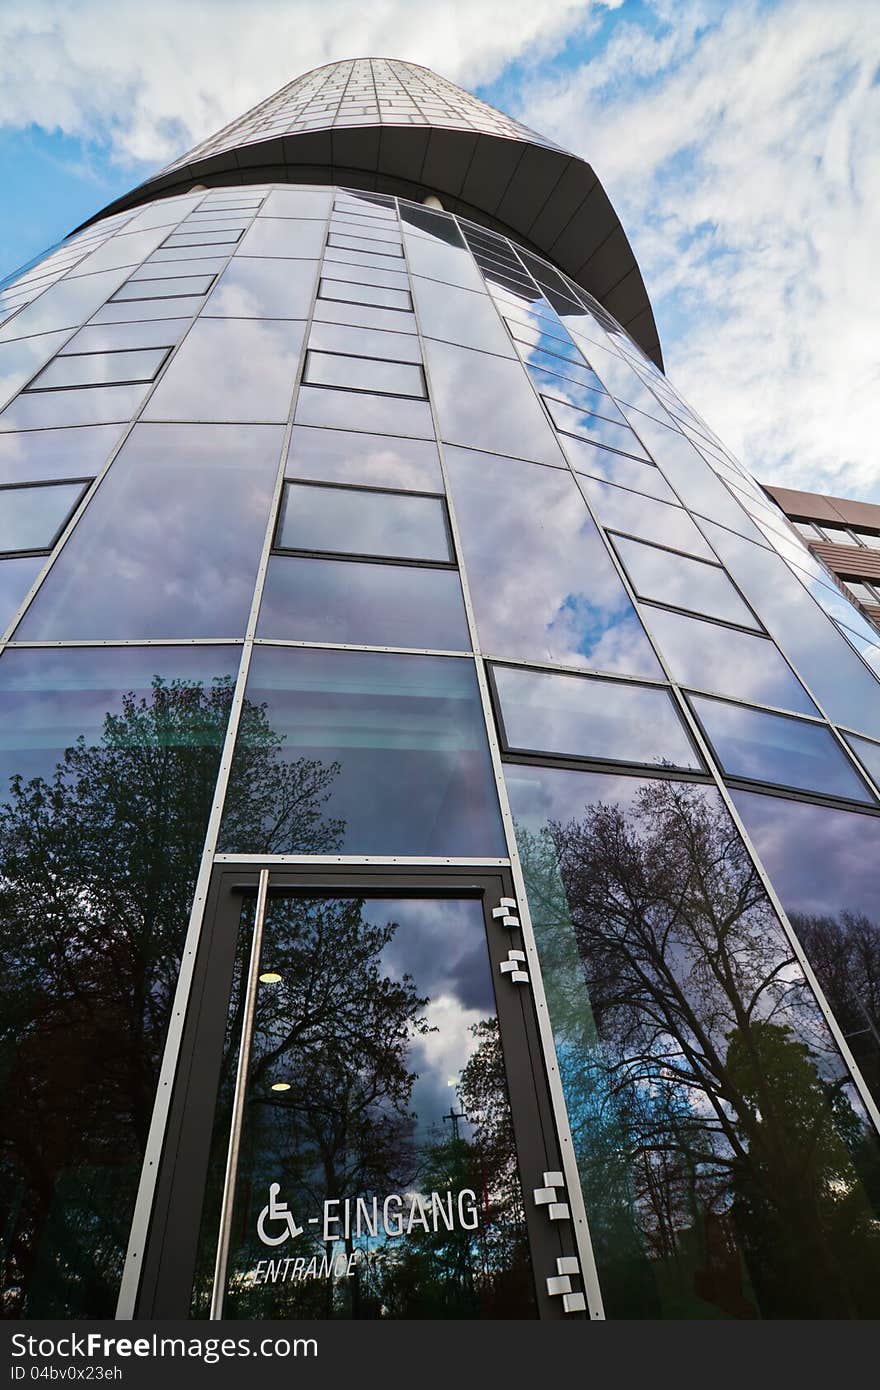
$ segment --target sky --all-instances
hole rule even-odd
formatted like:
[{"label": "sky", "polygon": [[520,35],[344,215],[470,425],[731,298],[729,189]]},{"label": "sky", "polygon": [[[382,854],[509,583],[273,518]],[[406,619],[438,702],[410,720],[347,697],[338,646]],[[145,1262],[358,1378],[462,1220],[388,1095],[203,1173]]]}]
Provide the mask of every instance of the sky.
[{"label": "sky", "polygon": [[0,22],[0,276],[31,258],[102,206],[302,72],[325,62],[368,55],[408,59],[428,66],[590,161],[607,191],[637,255],[654,309],[669,378],[760,480],[880,502],[880,276],[875,265],[880,238],[880,28],[876,0],[549,0],[150,0],[1,0]]}]

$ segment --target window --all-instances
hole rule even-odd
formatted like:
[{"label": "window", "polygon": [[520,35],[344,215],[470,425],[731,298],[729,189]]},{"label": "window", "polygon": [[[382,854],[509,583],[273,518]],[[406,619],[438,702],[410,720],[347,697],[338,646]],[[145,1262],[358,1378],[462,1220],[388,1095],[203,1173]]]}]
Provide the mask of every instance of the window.
[{"label": "window", "polygon": [[441,498],[415,494],[301,483],[287,483],[285,489],[278,531],[278,548],[334,554],[347,554],[446,564],[452,563],[452,558],[444,504]]},{"label": "window", "polygon": [[668,691],[663,688],[513,667],[495,666],[490,668],[497,697],[502,738],[506,751],[639,764],[649,764],[700,771],[703,767]]},{"label": "window", "polygon": [[382,307],[397,310],[412,310],[412,303],[409,291],[322,278],[319,283],[318,298]]},{"label": "window", "polygon": [[420,398],[426,396],[424,376],[421,366],[405,362],[332,353],[318,350],[310,350],[306,357],[304,380],[311,384]]},{"label": "window", "polygon": [[148,382],[154,379],[170,352],[170,348],[130,349],[105,353],[83,353],[63,355],[55,358],[31,383],[27,389],[31,391],[55,390],[83,386]]},{"label": "window", "polygon": [[869,548],[880,551],[880,535],[860,530],[854,530],[853,534],[857,537],[861,544]]},{"label": "window", "polygon": [[73,482],[0,488],[0,553],[11,554],[51,550],[88,485],[86,480]]},{"label": "window", "polygon": [[451,567],[397,565],[363,561],[275,554],[270,557],[257,630],[258,637],[352,645],[462,651],[471,648],[459,577]]},{"label": "window", "polygon": [[216,277],[211,275],[141,280],[130,280],[119,289],[108,302],[113,303],[143,299],[156,299],[207,294]]},{"label": "window", "polygon": [[402,246],[399,241],[389,241],[378,238],[372,238],[356,237],[337,232],[331,233],[328,238],[328,245],[356,250],[371,252],[402,261],[403,257]]},{"label": "window", "polygon": [[827,541],[831,543],[850,547],[857,546],[859,543],[855,536],[846,528],[824,523],[816,528]]},{"label": "window", "polygon": [[725,772],[730,776],[827,794],[865,802],[875,800],[826,726],[748,708],[705,697],[691,697],[691,703],[713,746]]},{"label": "window", "polygon": [[[572,405],[565,404],[544,394],[543,399],[553,421],[559,430],[639,458],[647,457],[636,436],[626,425],[609,420]],[[605,397],[610,405],[614,405],[610,397]]]},{"label": "window", "polygon": [[870,606],[880,605],[880,588],[877,589],[865,582],[845,578],[844,582],[849,591],[859,603]]},{"label": "window", "polygon": [[668,606],[698,613],[745,627],[757,628],[758,624],[723,569],[717,566],[634,540],[613,536],[613,543],[639,596]]},{"label": "window", "polygon": [[234,245],[240,238],[243,232],[230,229],[215,231],[207,231],[201,229],[188,233],[178,233],[166,239],[162,246],[167,248],[197,245]]}]

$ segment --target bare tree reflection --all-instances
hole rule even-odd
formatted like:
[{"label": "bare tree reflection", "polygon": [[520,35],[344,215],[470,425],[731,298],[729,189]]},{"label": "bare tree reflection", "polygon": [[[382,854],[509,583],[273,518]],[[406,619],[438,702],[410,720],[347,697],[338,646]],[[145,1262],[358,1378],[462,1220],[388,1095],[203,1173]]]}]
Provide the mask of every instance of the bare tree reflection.
[{"label": "bare tree reflection", "polygon": [[821,1015],[733,824],[713,792],[669,781],[644,783],[628,808],[599,802],[586,806],[582,817],[521,838],[531,902],[551,993],[551,1012],[605,1291],[611,1310],[630,1315],[851,1317],[876,1313],[880,1240],[861,1176],[877,1161],[867,1125]]},{"label": "bare tree reflection", "polygon": [[[13,778],[0,813],[0,1041],[5,1089],[0,1108],[2,1313],[9,1317],[111,1316],[168,1019],[232,695],[232,682],[166,684],[156,678],[149,699],[125,694],[118,710],[107,711],[100,742],[89,747],[82,738],[66,751],[50,777]],[[322,814],[337,768],[307,759],[285,763],[263,707],[245,704],[242,715],[248,746],[228,815],[244,837],[259,827],[266,797],[277,807],[278,835],[296,833],[319,852],[335,849],[341,826]]]},{"label": "bare tree reflection", "polygon": [[824,992],[876,1101],[880,1104],[880,921],[870,919],[865,914],[845,911],[836,916],[792,913],[791,920]]}]

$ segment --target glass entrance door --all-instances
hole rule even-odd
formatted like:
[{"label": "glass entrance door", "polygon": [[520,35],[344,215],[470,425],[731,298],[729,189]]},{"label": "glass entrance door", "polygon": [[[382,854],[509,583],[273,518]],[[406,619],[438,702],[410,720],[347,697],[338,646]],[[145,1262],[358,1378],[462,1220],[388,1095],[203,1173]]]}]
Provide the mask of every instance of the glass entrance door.
[{"label": "glass entrance door", "polygon": [[[563,1315],[563,1301],[546,1284],[575,1253],[570,1222],[550,1220],[547,1202],[535,1205],[534,1194],[560,1165],[538,1047],[527,971],[515,953],[521,944],[503,877],[453,876],[433,880],[383,875],[327,882],[264,871],[258,876],[226,875],[194,1017],[189,1020],[190,1065],[177,1102],[180,1137],[173,1174],[165,1173],[169,1213],[160,1257],[153,1239],[153,1316],[173,1316],[167,1298],[182,1299],[180,1211],[200,1196],[197,1226],[190,1211],[189,1316],[253,1319],[414,1318],[516,1318]],[[207,1084],[215,1097],[210,1125],[200,1088]]]}]

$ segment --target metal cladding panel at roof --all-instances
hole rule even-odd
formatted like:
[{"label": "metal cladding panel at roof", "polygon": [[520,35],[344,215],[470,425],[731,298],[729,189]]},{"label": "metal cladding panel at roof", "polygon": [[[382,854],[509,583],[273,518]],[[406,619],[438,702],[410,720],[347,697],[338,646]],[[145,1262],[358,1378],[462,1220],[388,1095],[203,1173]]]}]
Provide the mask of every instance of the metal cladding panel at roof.
[{"label": "metal cladding panel at roof", "polygon": [[374,189],[418,200],[430,193],[440,196],[445,208],[496,229],[546,256],[608,308],[659,367],[663,363],[654,316],[637,262],[619,221],[591,165],[422,66],[396,60],[365,58],[328,64],[293,81],[103,210],[108,214],[158,196],[186,191],[195,181],[213,186],[265,181],[322,182]]}]

